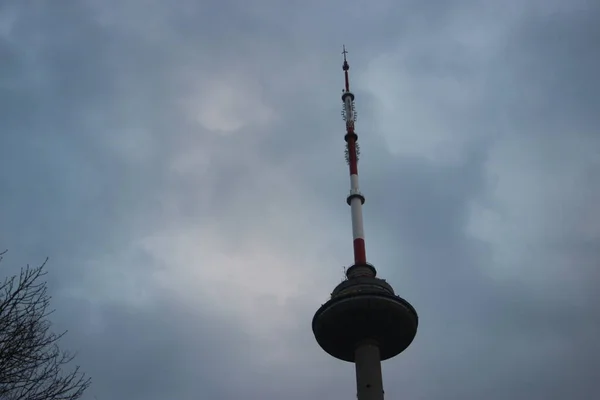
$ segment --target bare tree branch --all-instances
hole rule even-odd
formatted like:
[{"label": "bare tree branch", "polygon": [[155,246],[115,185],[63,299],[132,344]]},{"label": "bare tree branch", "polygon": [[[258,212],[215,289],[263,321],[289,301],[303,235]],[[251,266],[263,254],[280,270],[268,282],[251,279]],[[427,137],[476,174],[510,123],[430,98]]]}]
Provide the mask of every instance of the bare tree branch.
[{"label": "bare tree branch", "polygon": [[[0,285],[0,400],[78,400],[92,382],[77,366],[65,372],[66,367],[71,363],[76,355],[60,350],[59,341],[66,332],[56,334],[51,329],[51,323],[48,318],[54,310],[50,309],[51,298],[47,292],[47,282],[43,280],[47,258],[41,266],[34,268],[26,267],[21,269],[20,274],[5,279]],[[6,252],[0,252],[0,261]]]}]

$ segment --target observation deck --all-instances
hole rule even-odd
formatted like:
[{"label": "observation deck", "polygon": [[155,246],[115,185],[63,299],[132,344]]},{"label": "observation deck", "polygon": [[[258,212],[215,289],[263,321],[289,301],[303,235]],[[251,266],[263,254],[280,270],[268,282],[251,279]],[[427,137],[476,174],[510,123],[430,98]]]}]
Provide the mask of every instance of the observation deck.
[{"label": "observation deck", "polygon": [[[418,318],[416,311],[409,302],[396,295],[392,287],[385,280],[377,278],[374,267],[368,264],[363,266],[354,265],[347,270],[347,278],[334,289],[329,300],[318,309],[312,320],[312,328],[317,341],[324,351],[336,358],[350,362],[355,362],[355,351],[358,345],[366,341],[373,341],[379,346],[381,360],[389,359],[403,352],[412,342],[417,332]],[[362,270],[363,274],[357,274],[357,270]]]}]

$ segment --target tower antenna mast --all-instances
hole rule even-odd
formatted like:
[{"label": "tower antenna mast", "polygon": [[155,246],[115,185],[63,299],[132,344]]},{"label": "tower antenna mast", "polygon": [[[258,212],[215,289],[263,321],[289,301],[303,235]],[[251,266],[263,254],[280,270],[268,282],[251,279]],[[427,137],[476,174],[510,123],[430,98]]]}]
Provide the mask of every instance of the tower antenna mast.
[{"label": "tower antenna mast", "polygon": [[317,342],[330,355],[341,360],[355,363],[358,400],[383,400],[384,396],[381,367],[381,361],[389,359],[403,352],[412,342],[417,332],[418,318],[416,311],[408,302],[396,295],[392,287],[384,280],[377,277],[377,272],[374,266],[367,262],[363,224],[362,207],[365,202],[365,198],[360,191],[358,176],[358,163],[359,157],[358,136],[355,130],[356,115],[354,94],[350,91],[349,74],[350,67],[347,60],[347,49],[343,46],[343,66],[345,85],[341,98],[343,103],[342,115],[345,121],[346,160],[349,166],[350,180],[350,193],[345,200],[351,209],[354,259],[354,264],[345,270],[346,279],[333,290],[330,300],[319,308],[313,317],[312,328]]},{"label": "tower antenna mast", "polygon": [[[344,61],[343,67],[345,82],[345,89],[342,95],[343,109],[342,113],[346,124],[346,134],[344,138],[346,142],[346,160],[349,166],[350,180],[350,193],[347,198],[347,202],[351,209],[353,239],[354,259],[355,265],[367,265],[362,212],[362,206],[365,202],[365,198],[360,192],[358,176],[358,160],[360,152],[358,144],[358,137],[354,130],[356,118],[356,113],[354,99],[354,94],[350,91],[349,76],[349,65],[346,58],[347,51],[344,45],[343,50]],[[372,273],[363,267],[356,271],[360,275]]]}]

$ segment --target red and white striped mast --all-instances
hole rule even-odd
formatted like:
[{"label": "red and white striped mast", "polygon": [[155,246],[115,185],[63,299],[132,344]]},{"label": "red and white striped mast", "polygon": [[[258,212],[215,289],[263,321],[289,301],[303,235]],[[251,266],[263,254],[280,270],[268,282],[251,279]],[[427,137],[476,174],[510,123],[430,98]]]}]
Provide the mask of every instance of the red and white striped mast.
[{"label": "red and white striped mast", "polygon": [[357,167],[359,152],[355,127],[356,115],[354,105],[354,95],[350,92],[348,68],[345,46],[343,51],[344,59],[345,88],[342,95],[343,107],[342,114],[346,122],[346,158],[349,166],[351,187],[347,202],[351,206],[354,255],[354,264],[346,270],[346,279],[335,287],[329,300],[318,309],[313,318],[312,329],[316,339],[322,349],[335,358],[354,363],[356,371],[357,400],[383,400],[384,396],[381,365],[381,361],[392,358],[404,351],[412,342],[416,334],[418,325],[418,316],[414,308],[405,300],[396,295],[393,289],[385,280],[377,278],[375,268],[366,261],[365,241],[363,229],[362,206],[365,200],[364,196],[360,193]]},{"label": "red and white striped mast", "polygon": [[362,212],[362,206],[365,201],[365,197],[360,193],[358,174],[358,159],[360,153],[358,143],[358,136],[355,131],[356,111],[355,113],[354,94],[350,91],[349,78],[349,65],[346,58],[347,52],[344,45],[342,54],[344,58],[343,67],[345,78],[345,88],[342,95],[343,107],[342,115],[346,123],[346,133],[345,137],[346,145],[346,160],[349,166],[350,180],[350,193],[347,198],[347,202],[351,209],[353,239],[354,259],[354,265],[348,269],[347,274],[348,278],[360,276],[364,275],[375,276],[375,268],[368,264],[367,265]]}]

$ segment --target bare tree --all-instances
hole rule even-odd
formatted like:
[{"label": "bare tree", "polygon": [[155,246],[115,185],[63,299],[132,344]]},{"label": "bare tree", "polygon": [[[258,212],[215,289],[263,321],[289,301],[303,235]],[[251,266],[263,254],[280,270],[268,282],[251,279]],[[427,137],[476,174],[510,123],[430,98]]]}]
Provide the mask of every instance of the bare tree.
[{"label": "bare tree", "polygon": [[[5,279],[0,285],[0,400],[75,400],[80,398],[92,382],[80,371],[78,366],[65,371],[66,366],[74,359],[74,354],[62,351],[59,347],[59,341],[66,332],[57,334],[52,331],[48,316],[54,311],[50,309],[50,297],[47,292],[46,281],[41,280],[46,273],[44,269],[47,260],[38,268],[22,268],[20,274]],[[0,253],[0,260],[5,252]]]}]

